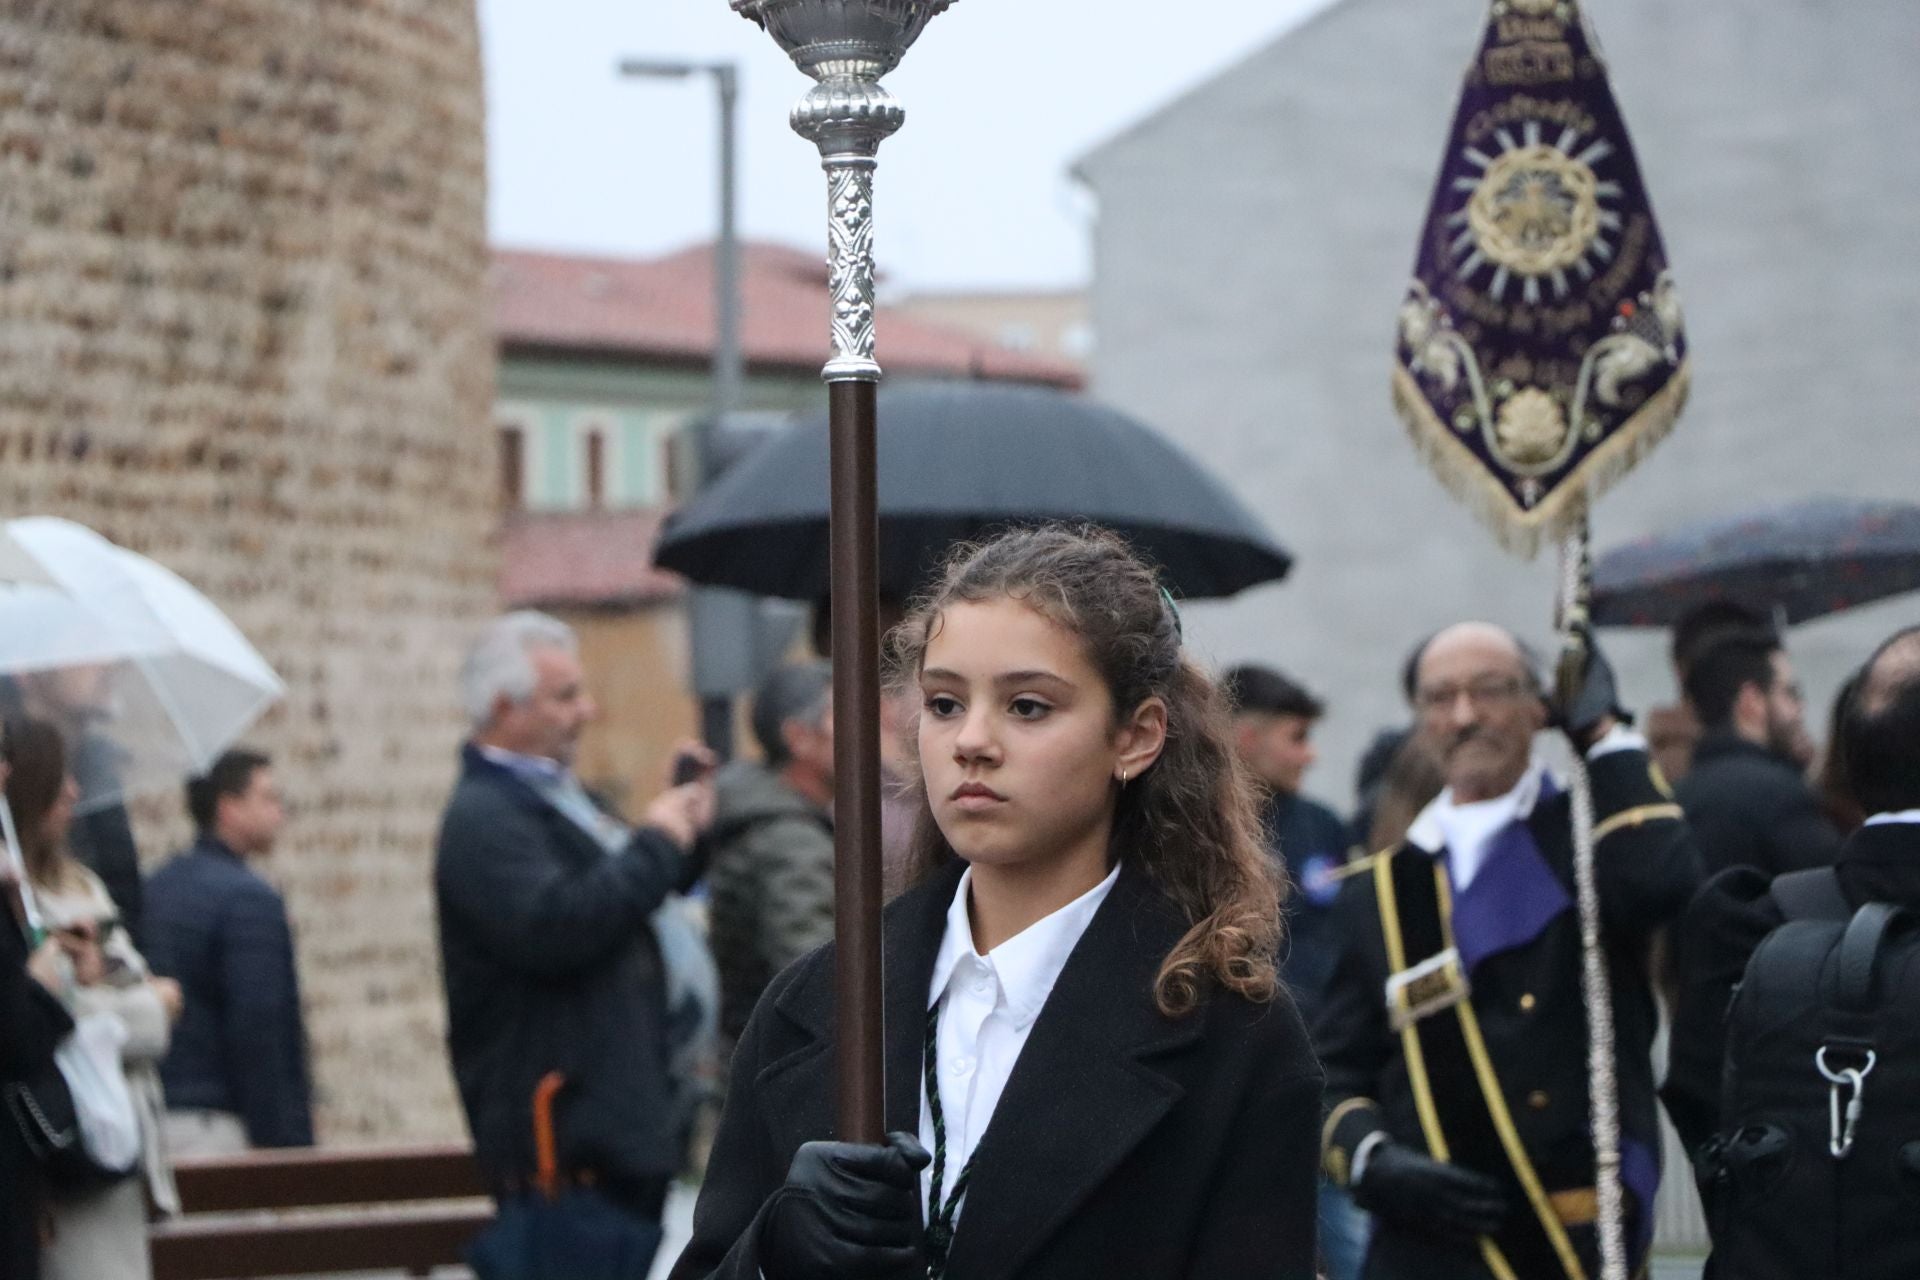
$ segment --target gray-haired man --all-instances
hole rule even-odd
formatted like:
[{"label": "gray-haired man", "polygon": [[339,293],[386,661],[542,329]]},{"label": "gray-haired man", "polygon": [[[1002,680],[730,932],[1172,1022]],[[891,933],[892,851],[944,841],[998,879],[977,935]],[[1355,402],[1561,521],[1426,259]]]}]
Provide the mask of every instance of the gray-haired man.
[{"label": "gray-haired man", "polygon": [[738,761],[719,774],[717,811],[711,841],[712,946],[722,981],[721,1029],[729,1041],[737,1039],[762,992],[777,973],[833,936],[833,840],[830,810],[834,789],[831,667],[825,660],[782,665],[763,681],[753,701],[752,723],[765,763]]},{"label": "gray-haired man", "polygon": [[606,1197],[636,1218],[657,1223],[669,1180],[680,1169],[686,1111],[670,1072],[665,962],[651,920],[671,892],[690,886],[700,872],[695,842],[712,818],[711,780],[674,787],[653,800],[636,830],[596,807],[571,771],[581,734],[594,715],[571,629],[543,613],[519,612],[496,619],[486,627],[462,668],[462,697],[475,731],[462,752],[462,773],[445,812],[438,845],[435,875],[453,1067],[481,1165],[502,1198],[527,1193],[534,1168],[531,1101],[537,1084],[551,1071],[567,1077],[555,1114],[561,1167],[588,1176]]}]

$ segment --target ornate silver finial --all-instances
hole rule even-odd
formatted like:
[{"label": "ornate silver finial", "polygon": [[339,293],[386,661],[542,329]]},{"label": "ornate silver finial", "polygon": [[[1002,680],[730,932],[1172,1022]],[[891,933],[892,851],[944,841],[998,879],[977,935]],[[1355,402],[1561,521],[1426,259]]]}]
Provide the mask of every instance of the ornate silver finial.
[{"label": "ornate silver finial", "polygon": [[857,79],[878,79],[893,69],[933,16],[947,9],[954,0],[730,0],[733,9],[767,30],[802,71],[818,80],[845,75]]},{"label": "ornate silver finial", "polygon": [[873,263],[872,182],[879,144],[902,125],[905,112],[878,80],[896,66],[933,17],[951,6],[954,0],[729,0],[733,9],[768,31],[799,68],[818,83],[790,112],[791,127],[818,147],[829,179],[829,272],[832,301],[832,356],[822,372],[827,381],[878,381],[881,369],[875,360]]}]

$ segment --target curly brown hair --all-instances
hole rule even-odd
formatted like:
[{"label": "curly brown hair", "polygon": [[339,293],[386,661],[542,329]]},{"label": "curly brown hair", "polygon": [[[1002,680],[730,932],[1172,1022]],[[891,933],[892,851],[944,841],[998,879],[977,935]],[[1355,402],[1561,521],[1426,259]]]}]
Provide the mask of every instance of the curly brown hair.
[{"label": "curly brown hair", "polygon": [[[1213,680],[1183,654],[1178,613],[1155,573],[1118,536],[1097,527],[1047,525],[1016,530],[955,550],[935,586],[920,598],[888,638],[889,678],[898,685],[917,681],[933,629],[942,611],[953,603],[1015,598],[1076,636],[1111,693],[1116,729],[1147,699],[1158,696],[1167,706],[1166,742],[1159,757],[1136,781],[1118,791],[1112,829],[1113,847],[1137,858],[1148,875],[1179,906],[1190,926],[1163,962],[1154,985],[1157,1007],[1168,1017],[1180,1016],[1198,1005],[1209,981],[1254,1002],[1272,1001],[1279,989],[1276,960],[1282,934],[1280,907],[1287,890],[1284,873],[1264,848],[1254,788],[1231,746],[1229,704]],[[956,856],[935,821],[919,778],[918,810],[909,858],[917,879]]]}]

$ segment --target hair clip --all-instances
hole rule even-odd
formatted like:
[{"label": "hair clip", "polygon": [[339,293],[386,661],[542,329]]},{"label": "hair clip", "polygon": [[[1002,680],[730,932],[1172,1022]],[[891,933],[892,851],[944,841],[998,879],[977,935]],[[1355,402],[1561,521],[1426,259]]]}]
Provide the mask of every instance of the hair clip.
[{"label": "hair clip", "polygon": [[1184,642],[1183,626],[1181,614],[1175,599],[1167,587],[1163,585],[1159,588],[1161,596],[1172,619],[1177,641]]}]

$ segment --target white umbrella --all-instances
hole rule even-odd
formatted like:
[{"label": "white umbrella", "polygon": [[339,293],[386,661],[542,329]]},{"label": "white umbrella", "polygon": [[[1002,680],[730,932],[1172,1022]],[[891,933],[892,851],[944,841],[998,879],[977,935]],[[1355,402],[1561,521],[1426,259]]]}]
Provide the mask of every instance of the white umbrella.
[{"label": "white umbrella", "polygon": [[130,794],[173,785],[205,771],[285,690],[284,684],[233,623],[197,590],[164,567],[68,520],[31,516],[0,525],[0,674],[46,691],[65,706],[84,709],[85,737],[76,748],[75,772],[82,785],[81,811],[97,808]]}]

